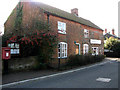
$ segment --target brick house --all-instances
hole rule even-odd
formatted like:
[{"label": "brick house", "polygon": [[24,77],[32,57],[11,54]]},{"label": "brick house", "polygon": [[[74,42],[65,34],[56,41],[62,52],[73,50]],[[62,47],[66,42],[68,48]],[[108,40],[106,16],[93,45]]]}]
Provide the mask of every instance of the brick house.
[{"label": "brick house", "polygon": [[[78,16],[78,9],[76,8],[72,9],[70,13],[45,4],[37,2],[22,2],[23,6],[23,23],[24,27],[27,27],[32,24],[32,18],[38,17],[37,18],[43,21],[47,21],[50,25],[51,23],[52,30],[55,30],[53,31],[58,32],[58,36],[59,40],[58,49],[55,50],[56,54],[52,57],[55,59],[53,63],[54,66],[56,62],[57,64],[58,62],[58,58],[62,57],[61,58],[63,59],[61,63],[64,63],[65,61],[64,59],[70,56],[71,55],[79,54],[83,54],[91,52],[94,55],[104,54],[104,43],[103,30],[99,27],[90,21],[82,18]],[[13,31],[11,31],[13,27],[13,21],[14,23],[16,9],[15,8],[6,22],[5,25],[5,31],[6,33],[10,33]],[[23,34],[29,31],[22,31]],[[60,52],[61,50],[59,49],[62,49],[62,52]]]}]

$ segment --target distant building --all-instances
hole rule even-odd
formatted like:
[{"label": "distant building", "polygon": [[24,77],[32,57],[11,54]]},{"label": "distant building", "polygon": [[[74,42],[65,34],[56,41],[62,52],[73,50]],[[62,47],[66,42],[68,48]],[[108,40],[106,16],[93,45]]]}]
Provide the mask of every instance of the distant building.
[{"label": "distant building", "polygon": [[106,39],[112,37],[118,39],[120,42],[120,37],[119,37],[115,35],[115,31],[116,30],[112,29],[112,33],[111,35],[109,31],[108,33],[106,28],[105,30],[104,39],[104,44],[106,41]]},{"label": "distant building", "polygon": [[[111,35],[109,31],[108,33],[106,28],[105,30],[104,39],[104,43],[106,43],[107,38],[111,38],[110,37],[118,39],[118,41],[120,41],[120,37],[118,37],[115,35],[115,31],[116,30],[112,29],[112,33]],[[114,52],[111,50],[109,51],[108,49],[104,49],[104,52]]]}]

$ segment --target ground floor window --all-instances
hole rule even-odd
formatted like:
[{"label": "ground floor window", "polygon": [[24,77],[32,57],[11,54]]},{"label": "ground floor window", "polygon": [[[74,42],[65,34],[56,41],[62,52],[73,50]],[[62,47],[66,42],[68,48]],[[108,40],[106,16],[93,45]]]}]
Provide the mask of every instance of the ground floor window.
[{"label": "ground floor window", "polygon": [[60,42],[58,45],[58,58],[66,58],[67,56],[67,43],[63,42]]},{"label": "ground floor window", "polygon": [[98,55],[98,47],[92,47],[92,55]]},{"label": "ground floor window", "polygon": [[83,54],[85,54],[89,52],[89,45],[87,44],[83,44]]}]

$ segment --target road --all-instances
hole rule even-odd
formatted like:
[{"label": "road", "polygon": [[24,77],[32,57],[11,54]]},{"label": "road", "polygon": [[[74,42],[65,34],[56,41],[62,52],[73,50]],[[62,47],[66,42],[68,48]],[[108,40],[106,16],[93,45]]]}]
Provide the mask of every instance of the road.
[{"label": "road", "polygon": [[49,77],[43,78],[36,80],[34,80],[26,82],[20,84],[12,85],[11,85],[6,88],[118,88],[118,62],[114,61],[106,61],[106,63],[102,64],[94,65],[90,67],[74,71],[75,72],[70,72],[62,74]]}]

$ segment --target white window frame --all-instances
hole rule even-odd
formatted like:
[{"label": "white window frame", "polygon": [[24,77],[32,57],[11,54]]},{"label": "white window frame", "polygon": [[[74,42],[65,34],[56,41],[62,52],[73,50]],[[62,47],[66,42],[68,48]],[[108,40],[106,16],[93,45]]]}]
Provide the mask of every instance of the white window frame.
[{"label": "white window frame", "polygon": [[[99,55],[99,48],[97,47],[92,47],[92,55]],[[95,52],[94,54],[94,50],[96,50]]]},{"label": "white window frame", "polygon": [[58,33],[65,34],[66,34],[66,23],[59,21],[58,22]]},{"label": "white window frame", "polygon": [[89,38],[89,30],[85,29],[84,30],[84,36],[85,38]]},{"label": "white window frame", "polygon": [[58,58],[67,58],[67,43],[63,42],[60,42],[58,45]]},{"label": "white window frame", "polygon": [[87,44],[83,44],[83,54],[87,54],[89,51],[89,45]]}]

